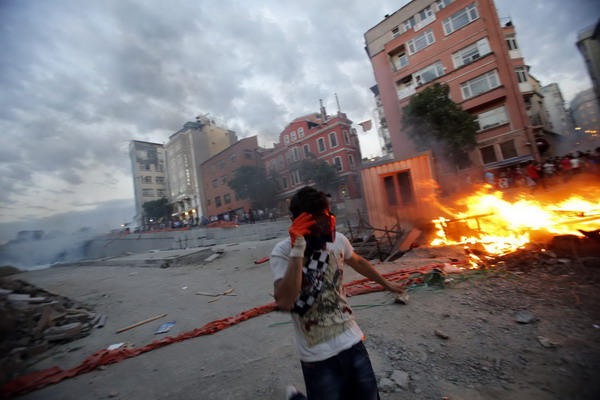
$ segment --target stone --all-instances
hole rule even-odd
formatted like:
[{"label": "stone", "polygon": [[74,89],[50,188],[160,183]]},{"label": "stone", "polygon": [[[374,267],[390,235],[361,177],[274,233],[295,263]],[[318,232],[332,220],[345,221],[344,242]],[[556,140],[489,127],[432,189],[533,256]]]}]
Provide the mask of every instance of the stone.
[{"label": "stone", "polygon": [[409,385],[410,379],[409,375],[407,372],[403,371],[395,370],[390,377],[390,379],[396,383],[399,386],[404,389],[407,389]]},{"label": "stone", "polygon": [[528,324],[534,322],[536,318],[535,317],[532,313],[526,310],[524,311],[519,311],[515,317],[515,321],[522,324]]},{"label": "stone", "polygon": [[63,340],[67,340],[72,338],[81,333],[82,329],[82,324],[78,322],[72,323],[47,329],[44,333],[44,338],[49,341]]},{"label": "stone", "polygon": [[389,393],[393,391],[395,389],[396,385],[390,379],[386,378],[382,378],[380,381],[378,386],[381,391],[385,393]]}]

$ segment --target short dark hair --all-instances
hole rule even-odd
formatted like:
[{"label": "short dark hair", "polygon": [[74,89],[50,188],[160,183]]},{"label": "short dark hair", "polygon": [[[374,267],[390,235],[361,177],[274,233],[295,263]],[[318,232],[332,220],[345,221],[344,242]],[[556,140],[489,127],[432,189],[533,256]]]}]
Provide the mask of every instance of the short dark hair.
[{"label": "short dark hair", "polygon": [[329,202],[327,194],[314,188],[309,186],[305,186],[296,192],[291,199],[289,211],[290,210],[293,219],[297,218],[301,213],[306,212],[312,214],[320,213],[329,209]]}]

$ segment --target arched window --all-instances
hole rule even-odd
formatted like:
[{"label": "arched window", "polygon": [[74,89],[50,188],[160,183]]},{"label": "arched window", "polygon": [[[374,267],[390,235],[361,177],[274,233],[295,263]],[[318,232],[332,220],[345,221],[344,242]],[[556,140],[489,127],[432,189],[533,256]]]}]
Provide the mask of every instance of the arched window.
[{"label": "arched window", "polygon": [[296,131],[292,131],[290,135],[291,137],[291,141],[293,142],[297,140]]},{"label": "arched window", "polygon": [[301,126],[299,129],[298,127],[298,136],[299,138],[303,138],[304,136],[304,130]]},{"label": "arched window", "polygon": [[285,135],[284,138],[284,144],[286,144],[286,145],[290,143],[290,140],[288,135]]}]

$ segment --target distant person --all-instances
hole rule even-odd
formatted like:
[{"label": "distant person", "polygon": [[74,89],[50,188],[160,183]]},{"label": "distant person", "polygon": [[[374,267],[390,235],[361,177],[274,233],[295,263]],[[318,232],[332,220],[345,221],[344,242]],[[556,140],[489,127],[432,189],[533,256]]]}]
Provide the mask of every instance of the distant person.
[{"label": "distant person", "polygon": [[[367,352],[363,344],[364,335],[355,321],[353,313],[345,297],[343,282],[343,268],[345,263],[362,275],[380,284],[386,289],[400,294],[404,292],[401,285],[385,280],[366,259],[356,254],[347,238],[335,230],[335,218],[330,212],[329,201],[325,193],[310,187],[304,187],[293,196],[290,203],[290,210],[293,222],[288,230],[290,237],[278,243],[273,250],[270,259],[274,280],[274,296],[279,309],[291,312],[294,330],[307,392],[308,399],[357,399],[374,400],[379,398],[376,378]],[[299,400],[307,398],[294,387],[290,385],[287,389],[287,399]]]}]

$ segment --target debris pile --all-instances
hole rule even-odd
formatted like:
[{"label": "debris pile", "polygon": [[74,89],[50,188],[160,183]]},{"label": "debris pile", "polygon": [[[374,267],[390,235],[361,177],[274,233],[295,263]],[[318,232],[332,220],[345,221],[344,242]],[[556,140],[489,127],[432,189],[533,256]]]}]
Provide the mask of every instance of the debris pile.
[{"label": "debris pile", "polygon": [[94,313],[91,308],[70,299],[37,287],[21,280],[0,279],[0,385],[20,375],[26,368],[28,363],[33,357],[42,353],[59,344],[76,340],[88,335],[93,327],[103,327],[107,316]]}]

